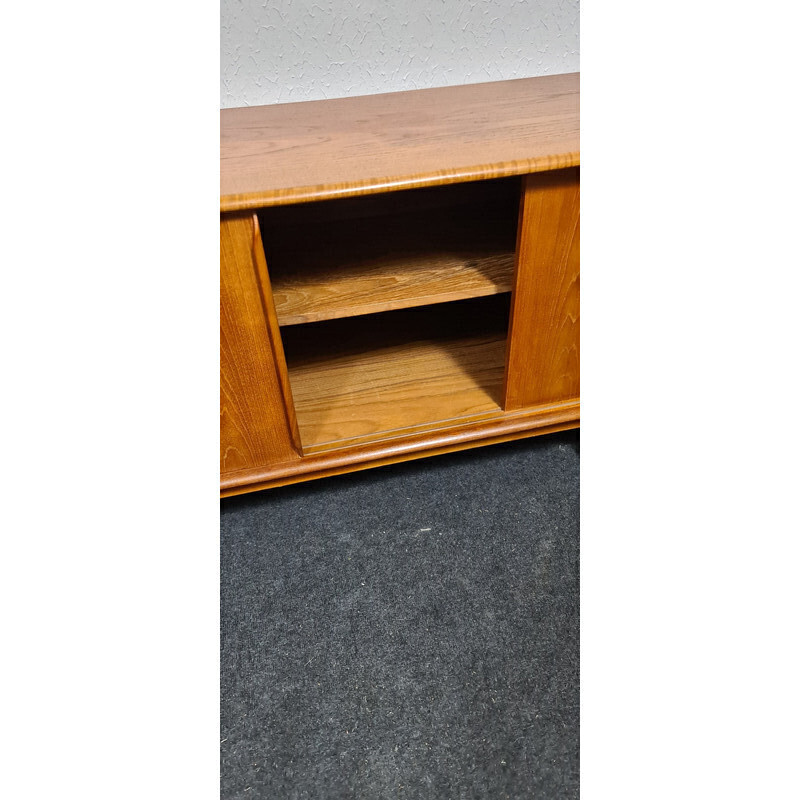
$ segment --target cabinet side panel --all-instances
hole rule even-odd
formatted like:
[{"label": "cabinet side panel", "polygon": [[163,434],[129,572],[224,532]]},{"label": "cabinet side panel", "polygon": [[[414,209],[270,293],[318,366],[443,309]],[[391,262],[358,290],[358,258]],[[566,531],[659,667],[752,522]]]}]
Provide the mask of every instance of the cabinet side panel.
[{"label": "cabinet side panel", "polygon": [[506,364],[505,391],[505,409],[510,410],[576,399],[580,396],[579,371],[579,284],[580,263],[579,240],[579,168],[526,175],[523,185],[518,233],[517,255]]},{"label": "cabinet side panel", "polygon": [[222,217],[220,231],[221,280],[220,287],[220,430],[221,437],[220,470],[222,474],[250,468],[294,461],[300,456],[293,443],[292,424],[286,410],[286,403],[259,284],[256,241],[258,234],[254,215]]}]

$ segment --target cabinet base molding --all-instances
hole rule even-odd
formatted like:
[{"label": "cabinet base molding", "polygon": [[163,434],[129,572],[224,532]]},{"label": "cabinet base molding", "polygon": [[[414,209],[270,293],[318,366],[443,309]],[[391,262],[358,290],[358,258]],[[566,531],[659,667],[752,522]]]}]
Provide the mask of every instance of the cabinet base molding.
[{"label": "cabinet base molding", "polygon": [[440,429],[413,436],[401,436],[381,442],[305,456],[301,459],[257,469],[244,470],[221,475],[221,496],[226,497],[325,477],[488,445],[577,428],[580,424],[580,401],[568,402],[515,413],[504,413],[501,417],[468,425],[462,424],[447,430]]}]

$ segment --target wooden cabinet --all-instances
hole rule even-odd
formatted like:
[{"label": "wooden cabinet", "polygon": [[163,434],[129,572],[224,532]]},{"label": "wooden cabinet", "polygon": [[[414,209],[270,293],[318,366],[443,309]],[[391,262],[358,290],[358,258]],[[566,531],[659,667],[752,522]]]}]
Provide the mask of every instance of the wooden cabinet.
[{"label": "wooden cabinet", "polygon": [[228,495],[573,427],[579,424],[579,74],[466,86],[221,111],[221,492]]}]

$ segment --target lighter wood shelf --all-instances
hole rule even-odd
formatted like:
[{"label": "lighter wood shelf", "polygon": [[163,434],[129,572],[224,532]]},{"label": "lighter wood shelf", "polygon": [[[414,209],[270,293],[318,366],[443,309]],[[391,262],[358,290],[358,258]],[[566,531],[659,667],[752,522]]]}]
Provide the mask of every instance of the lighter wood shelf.
[{"label": "lighter wood shelf", "polygon": [[449,420],[461,424],[466,419],[484,419],[500,413],[509,303],[503,298],[489,298],[485,301],[470,301],[436,309],[417,309],[285,330],[284,343],[303,450],[306,454],[404,435],[443,425]]},{"label": "lighter wood shelf", "polygon": [[478,262],[449,261],[441,256],[418,262],[404,262],[396,269],[391,263],[373,264],[355,271],[340,280],[330,275],[323,275],[324,284],[320,286],[309,285],[303,282],[282,282],[274,288],[279,325],[292,325],[411,307],[424,303],[431,304],[510,291],[513,268],[513,258],[502,254],[492,258],[485,258]]},{"label": "lighter wood shelf", "polygon": [[[520,181],[513,179],[461,185],[444,191],[416,190],[392,195],[389,203],[370,197],[356,198],[343,207],[341,202],[270,209],[259,215],[277,316],[280,325],[292,325],[508,292],[512,289]],[[309,234],[313,239],[313,247],[309,247]]]}]

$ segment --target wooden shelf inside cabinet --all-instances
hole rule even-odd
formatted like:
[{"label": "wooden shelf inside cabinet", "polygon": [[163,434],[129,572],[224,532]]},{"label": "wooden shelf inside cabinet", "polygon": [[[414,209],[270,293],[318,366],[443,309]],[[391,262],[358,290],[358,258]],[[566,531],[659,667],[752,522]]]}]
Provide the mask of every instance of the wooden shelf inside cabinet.
[{"label": "wooden shelf inside cabinet", "polygon": [[501,413],[500,404],[508,319],[508,297],[479,299],[294,327],[284,330],[283,339],[303,450],[305,454],[391,438],[470,419],[484,419]]},{"label": "wooden shelf inside cabinet", "polygon": [[547,77],[221,111],[221,334],[221,492],[225,496],[579,426],[579,73]]},{"label": "wooden shelf inside cabinet", "polygon": [[509,292],[512,284],[519,198],[519,180],[514,178],[418,190],[262,210],[259,217],[278,322],[283,326]]}]

